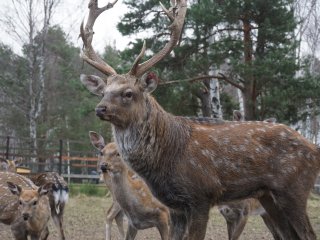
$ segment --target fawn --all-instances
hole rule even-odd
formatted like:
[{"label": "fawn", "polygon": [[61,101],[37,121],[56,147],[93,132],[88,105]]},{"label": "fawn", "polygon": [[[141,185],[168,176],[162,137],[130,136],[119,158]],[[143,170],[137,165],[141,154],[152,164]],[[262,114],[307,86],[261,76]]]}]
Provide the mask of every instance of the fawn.
[{"label": "fawn", "polygon": [[48,223],[50,216],[50,206],[47,194],[51,188],[51,184],[46,184],[38,188],[30,179],[15,173],[7,172],[0,172],[0,222],[11,226],[11,230],[16,240],[27,240],[29,235],[32,240],[46,240],[49,234]]},{"label": "fawn", "polygon": [[[106,145],[102,136],[94,132],[90,132],[89,135],[92,143],[101,153],[101,157],[99,163],[105,180],[109,183],[114,202],[112,203],[119,206],[118,211],[111,217],[115,218],[118,214],[122,212],[127,216],[129,224],[126,236],[127,240],[135,238],[138,229],[144,229],[154,227],[158,229],[163,240],[169,240],[169,210],[153,196],[144,181],[131,171],[122,160],[118,151],[115,143],[110,143]],[[107,225],[111,226],[112,218],[109,218],[109,222]]]}]

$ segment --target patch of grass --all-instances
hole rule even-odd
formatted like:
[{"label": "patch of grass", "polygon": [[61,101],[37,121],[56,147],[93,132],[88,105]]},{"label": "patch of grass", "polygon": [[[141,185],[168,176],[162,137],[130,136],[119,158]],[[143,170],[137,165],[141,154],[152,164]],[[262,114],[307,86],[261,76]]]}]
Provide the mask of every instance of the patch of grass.
[{"label": "patch of grass", "polygon": [[108,191],[105,186],[103,186],[95,184],[85,183],[87,184],[70,184],[69,187],[69,192],[71,196],[83,195],[90,196],[102,197],[106,196],[106,195]]}]

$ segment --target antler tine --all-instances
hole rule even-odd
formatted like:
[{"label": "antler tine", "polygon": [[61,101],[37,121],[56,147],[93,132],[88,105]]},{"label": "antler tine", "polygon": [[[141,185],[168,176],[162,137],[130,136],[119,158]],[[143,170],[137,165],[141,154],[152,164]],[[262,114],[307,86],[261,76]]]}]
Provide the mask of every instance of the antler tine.
[{"label": "antler tine", "polygon": [[[165,9],[163,5],[161,4],[164,11],[171,21],[173,21],[169,28],[171,31],[171,36],[169,41],[161,50],[148,60],[138,65],[139,60],[142,58],[141,53],[145,51],[143,49],[136,59],[132,68],[129,72],[129,74],[133,75],[138,77],[142,75],[157,63],[162,60],[165,56],[171,52],[171,51],[176,45],[180,39],[180,37],[183,27],[187,8],[187,4],[186,0],[176,0],[176,6],[172,6],[173,13],[169,12],[169,10]],[[170,1],[173,2],[175,1]]]},{"label": "antler tine", "polygon": [[81,23],[80,30],[80,35],[82,39],[84,46],[83,52],[81,54],[82,59],[92,66],[99,70],[100,71],[105,74],[110,75],[116,74],[116,71],[109,65],[105,62],[97,55],[92,46],[92,42],[94,31],[93,33],[93,28],[95,21],[100,14],[105,11],[111,8],[115,5],[118,0],[116,0],[112,3],[108,3],[108,4],[101,8],[98,7],[98,0],[90,0],[90,1],[88,5],[89,10],[89,14],[87,22],[84,28],[84,22]]}]

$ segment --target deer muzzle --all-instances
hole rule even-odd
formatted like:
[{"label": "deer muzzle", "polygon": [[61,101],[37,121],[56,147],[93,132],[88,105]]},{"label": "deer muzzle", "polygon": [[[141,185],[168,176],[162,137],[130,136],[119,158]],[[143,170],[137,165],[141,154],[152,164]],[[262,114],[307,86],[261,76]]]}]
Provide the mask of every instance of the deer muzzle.
[{"label": "deer muzzle", "polygon": [[95,112],[96,110],[96,114],[99,118],[103,118],[106,114],[107,112],[107,108],[105,107],[96,107]]},{"label": "deer muzzle", "polygon": [[22,214],[24,221],[26,221],[30,218],[30,214],[28,213],[24,213]]}]

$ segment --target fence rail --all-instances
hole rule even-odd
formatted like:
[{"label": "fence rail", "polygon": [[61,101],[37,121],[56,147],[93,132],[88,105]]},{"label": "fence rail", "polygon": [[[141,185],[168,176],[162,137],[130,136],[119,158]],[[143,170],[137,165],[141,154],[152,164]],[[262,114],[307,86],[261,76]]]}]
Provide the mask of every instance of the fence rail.
[{"label": "fence rail", "polygon": [[99,180],[99,177],[97,173],[97,162],[98,160],[96,152],[88,141],[84,141],[61,139],[55,139],[51,140],[43,139],[37,139],[37,148],[32,148],[31,142],[29,138],[18,138],[10,136],[0,136],[0,157],[11,160],[21,158],[21,166],[30,168],[33,173],[48,171],[54,171],[68,178],[68,181],[79,182],[87,180]]}]

